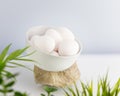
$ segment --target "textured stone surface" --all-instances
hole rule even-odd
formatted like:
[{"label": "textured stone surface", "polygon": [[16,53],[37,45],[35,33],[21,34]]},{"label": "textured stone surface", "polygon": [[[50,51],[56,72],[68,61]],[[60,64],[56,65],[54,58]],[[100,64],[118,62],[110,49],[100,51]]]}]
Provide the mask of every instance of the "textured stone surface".
[{"label": "textured stone surface", "polygon": [[71,67],[63,71],[55,72],[47,71],[43,70],[36,66],[34,66],[34,74],[36,83],[41,84],[53,86],[58,87],[65,87],[71,85],[75,82],[80,78],[80,72],[77,66],[77,64],[73,64]]}]

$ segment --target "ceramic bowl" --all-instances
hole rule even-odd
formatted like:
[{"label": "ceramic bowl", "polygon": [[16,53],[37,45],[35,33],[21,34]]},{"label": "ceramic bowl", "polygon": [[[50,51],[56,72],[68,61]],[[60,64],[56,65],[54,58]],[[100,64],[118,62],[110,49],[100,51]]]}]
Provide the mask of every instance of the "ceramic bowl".
[{"label": "ceramic bowl", "polygon": [[38,63],[35,63],[35,65],[44,70],[49,71],[61,71],[65,70],[73,65],[76,61],[79,56],[80,52],[81,54],[82,49],[82,45],[81,43],[77,41],[80,47],[79,51],[76,55],[68,56],[55,56],[41,52],[37,49],[31,46],[29,39],[30,33],[28,34],[27,32],[27,45],[30,46],[27,52],[29,53],[34,51],[36,52],[29,57],[29,58],[34,60]]}]

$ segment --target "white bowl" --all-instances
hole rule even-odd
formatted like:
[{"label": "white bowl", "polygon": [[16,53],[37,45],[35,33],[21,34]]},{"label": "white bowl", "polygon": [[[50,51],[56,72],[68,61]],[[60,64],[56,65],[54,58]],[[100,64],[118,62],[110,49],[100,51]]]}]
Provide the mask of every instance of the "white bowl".
[{"label": "white bowl", "polygon": [[80,43],[77,41],[80,47],[79,51],[76,55],[68,56],[55,56],[41,52],[35,48],[32,47],[30,43],[29,38],[30,33],[28,34],[27,35],[27,45],[30,46],[30,47],[27,52],[29,53],[34,51],[36,52],[29,57],[29,58],[34,60],[38,63],[35,63],[35,65],[44,70],[49,71],[61,71],[65,70],[73,65],[76,61],[80,53],[81,53],[82,47],[81,43]]}]

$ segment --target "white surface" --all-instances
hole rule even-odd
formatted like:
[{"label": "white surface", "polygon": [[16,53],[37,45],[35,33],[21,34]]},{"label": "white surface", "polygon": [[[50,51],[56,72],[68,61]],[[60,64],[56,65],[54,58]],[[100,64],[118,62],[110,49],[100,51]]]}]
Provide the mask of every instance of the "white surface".
[{"label": "white surface", "polygon": [[[110,80],[112,84],[119,78],[120,78],[120,55],[82,55],[81,57],[80,55],[78,62],[78,66],[80,70],[81,74],[81,80],[86,81],[84,82],[91,80],[91,79],[95,81],[96,80],[101,77],[106,75],[106,72],[109,71],[109,80]],[[44,92],[41,87],[36,84],[35,85],[34,77],[33,73],[27,70],[20,68],[18,69],[12,69],[12,71],[20,72],[20,76],[16,79],[18,80],[17,83],[14,88],[17,90],[20,90],[24,92],[26,91],[26,92],[30,93],[30,96],[40,96],[38,95],[42,92]],[[63,96],[63,93],[61,89],[59,90],[55,93],[56,95],[57,96]],[[31,63],[29,66],[33,66]]]},{"label": "white surface", "polygon": [[25,33],[27,29],[34,25],[47,25],[64,26],[69,28],[75,33],[77,37],[81,39],[84,45],[84,48],[83,53],[120,53],[120,0],[0,0],[0,49],[1,51],[4,46],[2,45],[6,45],[10,43],[14,43],[14,48],[13,46],[12,50],[17,48],[22,47],[25,45]]}]

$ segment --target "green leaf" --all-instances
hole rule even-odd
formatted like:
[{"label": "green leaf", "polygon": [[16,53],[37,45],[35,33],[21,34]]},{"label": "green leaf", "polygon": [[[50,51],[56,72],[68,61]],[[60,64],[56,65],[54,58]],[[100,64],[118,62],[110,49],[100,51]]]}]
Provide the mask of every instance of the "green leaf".
[{"label": "green leaf", "polygon": [[14,91],[13,89],[8,89],[7,92],[10,93]]},{"label": "green leaf", "polygon": [[11,45],[10,43],[7,47],[6,46],[2,52],[1,51],[0,58],[0,65],[1,63],[5,58]]},{"label": "green leaf", "polygon": [[0,89],[0,93],[4,93],[4,90],[2,89]]},{"label": "green leaf", "polygon": [[14,94],[14,96],[28,96],[26,93],[22,93],[18,91],[17,90]]},{"label": "green leaf", "polygon": [[87,85],[86,88],[89,95],[89,96],[93,96],[93,81],[91,81],[90,85]]},{"label": "green leaf", "polygon": [[4,86],[6,87],[10,87],[14,85],[15,83],[15,81],[12,81],[8,83]]},{"label": "green leaf", "polygon": [[97,96],[100,96],[100,88],[101,86],[98,80],[97,89]]},{"label": "green leaf", "polygon": [[46,95],[42,93],[41,96],[45,96]]},{"label": "green leaf", "polygon": [[6,66],[6,64],[7,63],[3,62],[1,63],[0,64],[0,75],[2,71],[3,70],[4,70]]},{"label": "green leaf", "polygon": [[21,53],[21,49],[17,49],[19,50],[14,51],[11,53],[9,55],[6,59],[6,61],[9,61],[14,59],[20,55],[21,55],[20,51]]},{"label": "green leaf", "polygon": [[65,96],[70,96],[70,95],[67,91],[63,89],[64,93],[65,91]]},{"label": "green leaf", "polygon": [[53,92],[57,91],[57,88],[49,86],[44,86],[43,89],[49,94]]},{"label": "green leaf", "polygon": [[20,54],[24,53],[29,47],[28,45],[27,47],[26,47],[22,49],[21,50]]},{"label": "green leaf", "polygon": [[3,82],[3,79],[0,75],[0,86]]},{"label": "green leaf", "polygon": [[72,94],[72,96],[76,96],[76,95],[73,89],[69,87],[68,89]]},{"label": "green leaf", "polygon": [[116,93],[120,87],[120,78],[119,78],[114,87],[111,93],[111,96],[115,95]]},{"label": "green leaf", "polygon": [[16,91],[18,92],[15,92],[14,96],[23,96],[20,92]]},{"label": "green leaf", "polygon": [[26,48],[15,50],[17,51],[13,51],[6,59],[6,61],[14,60],[16,58],[26,51],[28,48],[29,47],[24,47]]},{"label": "green leaf", "polygon": [[15,60],[19,61],[17,60],[21,61],[25,61],[32,62],[36,62],[34,60],[22,58],[17,58],[13,59]]},{"label": "green leaf", "polygon": [[109,86],[108,79],[108,75],[106,75],[105,78],[101,79],[100,82],[101,82],[102,94],[100,95],[104,96],[107,96],[108,94]]},{"label": "green leaf", "polygon": [[6,56],[11,45],[10,43],[7,47],[6,46],[2,52],[1,51],[0,58],[0,72],[5,68],[6,64],[6,62],[4,62]]},{"label": "green leaf", "polygon": [[27,57],[35,53],[37,51],[34,51],[26,55],[20,57],[20,58]]},{"label": "green leaf", "polygon": [[19,66],[13,66],[8,65],[5,67],[11,68],[15,68]]},{"label": "green leaf", "polygon": [[14,74],[8,71],[4,70],[2,71],[6,74],[3,76],[8,78],[6,79],[13,79],[14,77],[14,80],[17,75],[18,77],[18,73],[14,73]]},{"label": "green leaf", "polygon": [[11,64],[21,67],[25,68],[31,71],[34,71],[32,69],[22,64],[21,64],[14,62],[8,62]]},{"label": "green leaf", "polygon": [[77,95],[78,96],[80,96],[80,94],[77,86],[75,82],[74,84]]},{"label": "green leaf", "polygon": [[82,90],[82,94],[83,96],[87,96],[86,87],[86,85],[82,82],[81,81]]}]

